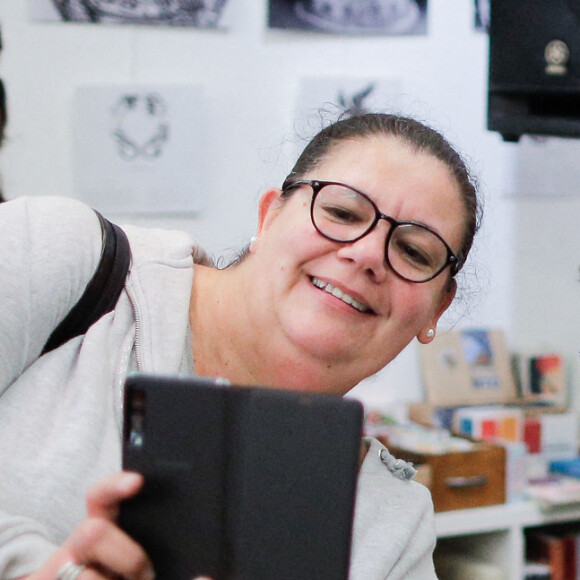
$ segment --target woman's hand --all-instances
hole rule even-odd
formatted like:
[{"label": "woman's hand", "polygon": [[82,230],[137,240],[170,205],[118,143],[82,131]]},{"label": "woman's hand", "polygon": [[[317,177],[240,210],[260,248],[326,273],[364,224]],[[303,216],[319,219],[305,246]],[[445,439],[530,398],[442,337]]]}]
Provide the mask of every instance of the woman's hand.
[{"label": "woman's hand", "polygon": [[151,580],[155,577],[152,565],[143,548],[116,526],[121,501],[136,495],[143,485],[143,479],[139,474],[123,472],[105,478],[91,487],[87,495],[87,518],[74,530],[61,547],[40,569],[25,578],[29,580],[102,580],[122,577],[127,580]]}]

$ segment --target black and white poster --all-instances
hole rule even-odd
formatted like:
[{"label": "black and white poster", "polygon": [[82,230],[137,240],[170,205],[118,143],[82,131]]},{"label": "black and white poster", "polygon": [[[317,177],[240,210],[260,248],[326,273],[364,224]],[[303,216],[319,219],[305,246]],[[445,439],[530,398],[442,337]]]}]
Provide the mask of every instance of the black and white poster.
[{"label": "black and white poster", "polygon": [[30,16],[32,20],[49,20],[69,22],[83,22],[94,23],[159,25],[174,26],[188,26],[202,28],[220,28],[228,25],[226,11],[229,0],[193,0],[188,1],[176,0],[29,0]]},{"label": "black and white poster", "polygon": [[77,195],[94,208],[104,212],[141,214],[156,213],[197,213],[204,207],[204,195],[203,176],[205,141],[201,87],[194,85],[161,85],[157,86],[133,85],[88,85],[77,88],[74,106],[74,155],[75,187]]},{"label": "black and white poster", "polygon": [[413,35],[424,35],[427,31],[427,0],[269,0],[269,8],[268,23],[270,28],[302,30],[338,34]]}]

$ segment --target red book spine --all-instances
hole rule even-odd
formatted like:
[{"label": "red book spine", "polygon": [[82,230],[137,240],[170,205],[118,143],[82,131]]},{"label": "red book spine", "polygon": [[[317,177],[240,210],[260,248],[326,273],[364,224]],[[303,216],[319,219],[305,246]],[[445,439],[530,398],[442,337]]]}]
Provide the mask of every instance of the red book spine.
[{"label": "red book spine", "polygon": [[528,453],[539,453],[541,450],[541,421],[537,418],[529,417],[525,419],[524,426],[524,441],[527,447]]}]

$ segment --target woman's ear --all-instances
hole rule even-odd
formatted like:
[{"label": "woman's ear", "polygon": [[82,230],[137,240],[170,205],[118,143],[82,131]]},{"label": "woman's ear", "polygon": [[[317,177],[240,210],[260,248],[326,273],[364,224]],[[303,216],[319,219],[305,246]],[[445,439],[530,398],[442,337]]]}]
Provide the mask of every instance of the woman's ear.
[{"label": "woman's ear", "polygon": [[266,191],[262,196],[259,203],[258,228],[257,234],[259,235],[262,231],[268,228],[270,224],[278,214],[283,204],[281,197],[282,191],[277,188],[273,188]]},{"label": "woman's ear", "polygon": [[419,333],[417,337],[422,344],[428,344],[435,338],[437,325],[438,321],[443,314],[449,307],[455,297],[457,289],[457,284],[454,278],[451,278],[445,288],[442,292],[439,303],[434,315],[431,320],[430,324]]}]

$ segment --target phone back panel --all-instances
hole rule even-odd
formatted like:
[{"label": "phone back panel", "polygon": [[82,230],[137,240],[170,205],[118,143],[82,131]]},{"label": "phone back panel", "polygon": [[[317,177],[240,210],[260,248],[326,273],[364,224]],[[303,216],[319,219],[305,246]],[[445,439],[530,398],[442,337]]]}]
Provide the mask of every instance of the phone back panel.
[{"label": "phone back panel", "polygon": [[234,401],[234,415],[240,420],[234,423],[229,450],[234,450],[229,478],[228,529],[232,531],[231,546],[236,579],[306,579],[345,580],[348,574],[352,520],[361,429],[361,412],[358,404],[338,398],[269,390],[249,390]]},{"label": "phone back panel", "polygon": [[200,573],[218,580],[346,580],[348,572],[352,523],[363,409],[358,402],[337,397],[251,387],[219,387],[210,379],[131,375],[126,383],[123,468],[144,473],[146,482],[143,493],[121,506],[121,526],[145,547],[154,563],[158,580],[189,580]]}]

